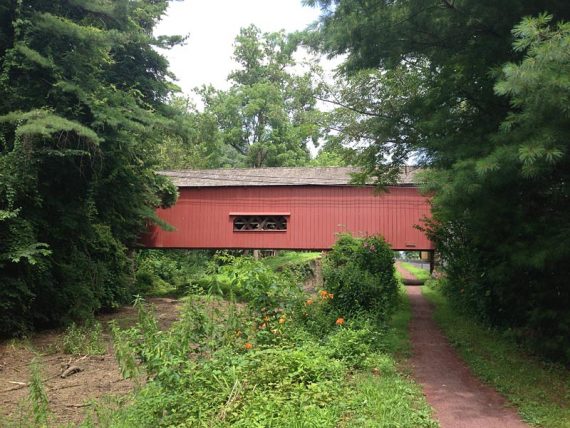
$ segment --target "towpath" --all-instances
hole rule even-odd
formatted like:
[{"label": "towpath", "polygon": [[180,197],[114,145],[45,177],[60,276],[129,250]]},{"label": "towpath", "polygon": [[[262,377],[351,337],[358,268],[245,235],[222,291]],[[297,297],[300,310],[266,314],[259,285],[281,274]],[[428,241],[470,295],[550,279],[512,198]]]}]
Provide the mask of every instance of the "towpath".
[{"label": "towpath", "polygon": [[[410,324],[410,331],[413,355],[411,361],[416,380],[422,385],[425,396],[435,412],[435,416],[442,428],[529,428],[521,420],[514,409],[508,407],[505,399],[492,388],[484,384],[475,377],[450,344],[433,319],[433,307],[422,294],[420,286],[406,286],[412,310],[412,320]],[[397,268],[404,278],[414,279],[413,275],[397,264]]]}]

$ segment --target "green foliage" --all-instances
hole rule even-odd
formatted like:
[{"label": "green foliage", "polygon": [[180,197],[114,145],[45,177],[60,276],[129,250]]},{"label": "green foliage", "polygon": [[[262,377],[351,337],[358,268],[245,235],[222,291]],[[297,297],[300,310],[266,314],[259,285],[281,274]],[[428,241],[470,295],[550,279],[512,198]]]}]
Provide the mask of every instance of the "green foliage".
[{"label": "green foliage", "polygon": [[165,135],[176,135],[179,115],[164,104],[174,88],[168,80],[167,62],[153,47],[168,41],[153,38],[152,29],[165,11],[168,1],[53,1],[24,1],[4,2],[0,9],[0,198],[0,336],[18,334],[34,326],[49,326],[90,317],[95,310],[114,308],[131,297],[133,283],[126,248],[134,244],[153,216],[154,207],[171,205],[177,196],[173,185],[154,173],[158,144]]},{"label": "green foliage", "polygon": [[[307,317],[312,318],[315,305],[306,305],[307,295],[288,293],[296,285],[276,280],[288,297],[290,307],[279,307],[276,318],[258,310],[260,302],[273,302],[275,279],[264,264],[245,257],[241,263],[225,254],[215,262],[228,270],[223,275],[241,278],[233,281],[235,287],[244,287],[245,305],[208,296],[192,297],[186,302],[181,318],[166,331],[160,330],[151,310],[141,300],[136,303],[139,313],[139,323],[125,331],[113,326],[117,356],[126,376],[147,375],[147,383],[139,388],[126,406],[115,403],[97,405],[93,416],[83,426],[114,427],[147,425],[166,426],[304,426],[337,427],[351,420],[359,427],[374,424],[431,427],[435,424],[429,417],[429,410],[417,388],[397,372],[393,358],[379,352],[385,332],[367,318],[355,319],[343,326],[335,326],[334,319],[328,333],[308,331],[302,311],[307,311]],[[364,383],[374,383],[381,389],[375,392],[391,404],[376,403],[387,416],[380,418],[366,403],[359,383],[354,382],[356,375]],[[254,293],[245,284],[250,281],[262,288]]]},{"label": "green foliage", "polygon": [[206,270],[209,259],[209,252],[205,251],[173,250],[138,250],[135,256],[136,272],[136,282],[137,292],[141,294],[175,294],[198,293],[203,291],[199,282]]},{"label": "green foliage", "polygon": [[230,294],[244,299],[249,302],[252,308],[262,313],[274,313],[277,309],[288,308],[293,304],[300,292],[298,284],[293,283],[287,272],[277,272],[272,269],[262,262],[249,257],[236,257],[228,255],[221,255],[218,262],[222,263],[217,272],[227,279]]},{"label": "green foliage", "polygon": [[330,54],[346,54],[341,83],[329,91],[328,99],[338,103],[332,119],[343,132],[339,143],[363,142],[357,163],[364,166],[364,176],[374,176],[380,185],[392,182],[399,166],[411,158],[429,167],[425,189],[433,195],[433,222],[426,228],[441,254],[449,281],[444,290],[457,306],[494,325],[516,330],[520,338],[550,357],[567,360],[568,352],[570,291],[559,281],[568,275],[567,261],[570,256],[569,214],[568,97],[568,58],[570,2],[526,2],[434,1],[362,2],[354,0],[311,0],[306,3],[320,6],[324,11],[318,27],[308,36],[309,42]]},{"label": "green foliage", "polygon": [[97,321],[80,326],[74,323],[72,323],[65,331],[62,340],[61,348],[64,353],[74,355],[101,355],[105,354],[107,350],[102,335],[102,326]]},{"label": "green foliage", "polygon": [[48,427],[50,423],[50,412],[48,398],[42,378],[42,373],[38,362],[34,360],[31,365],[31,376],[29,386],[29,391],[28,400],[31,407],[31,415],[34,419],[29,421],[33,427],[41,428]]},{"label": "green foliage", "polygon": [[367,358],[371,355],[373,347],[379,343],[382,339],[381,335],[376,326],[372,325],[367,322],[365,322],[357,328],[340,328],[328,336],[326,345],[328,356],[331,358],[340,360],[345,362],[350,366],[359,369],[365,368],[367,364]]},{"label": "green foliage", "polygon": [[260,167],[305,165],[309,160],[308,143],[316,144],[320,136],[322,115],[316,107],[316,95],[319,91],[313,70],[298,72],[292,70],[297,65],[294,58],[299,42],[297,35],[287,35],[283,32],[271,33],[262,33],[260,29],[252,25],[241,30],[234,43],[234,58],[239,67],[228,76],[231,86],[228,90],[217,90],[212,87],[203,87],[199,92],[205,107],[198,119],[213,126],[206,137],[210,147],[221,148],[226,165]]},{"label": "green foliage", "polygon": [[365,312],[371,313],[379,320],[385,320],[392,312],[397,299],[398,284],[394,275],[394,263],[393,252],[387,243],[381,237],[356,238],[349,235],[341,235],[331,250],[324,259],[323,268],[324,282],[328,292],[334,295],[331,301],[331,306],[337,314],[344,316]]},{"label": "green foliage", "polygon": [[567,427],[570,420],[570,372],[567,367],[541,361],[537,358],[531,356],[517,344],[511,332],[502,332],[478,323],[463,310],[458,311],[441,292],[441,284],[434,281],[428,287],[423,288],[424,295],[435,304],[435,318],[453,344],[475,374],[502,393],[517,409],[522,418],[531,424],[547,428],[560,428]]}]

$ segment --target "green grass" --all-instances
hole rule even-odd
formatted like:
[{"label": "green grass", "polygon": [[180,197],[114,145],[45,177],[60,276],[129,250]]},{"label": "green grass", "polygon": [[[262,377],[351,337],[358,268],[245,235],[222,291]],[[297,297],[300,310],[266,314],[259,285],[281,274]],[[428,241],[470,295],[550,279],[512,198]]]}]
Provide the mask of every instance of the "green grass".
[{"label": "green grass", "polygon": [[[370,313],[348,316],[339,324],[338,314],[330,310],[331,301],[305,292],[298,285],[296,273],[310,269],[309,263],[319,257],[319,253],[286,252],[259,262],[248,258],[235,258],[204,276],[209,294],[185,298],[180,319],[164,331],[159,331],[158,320],[145,304],[137,304],[139,322],[128,330],[113,329],[116,354],[124,375],[137,379],[149,378],[122,403],[102,400],[93,404],[91,414],[82,426],[91,428],[151,426],[278,427],[387,427],[434,428],[438,426],[419,386],[413,381],[406,361],[411,349],[408,329],[411,313],[405,289],[400,280],[399,303],[388,324]],[[239,304],[227,300],[229,286],[238,290],[244,288]]]},{"label": "green grass", "polygon": [[439,291],[423,286],[423,294],[436,305],[435,318],[453,344],[476,375],[502,393],[517,409],[522,418],[529,423],[546,428],[570,428],[570,371],[563,367],[545,363],[525,353],[510,339],[498,332],[481,326],[468,317],[453,310],[446,298]]},{"label": "green grass", "polygon": [[388,326],[390,327],[384,338],[385,348],[386,352],[387,352],[397,359],[409,358],[411,355],[411,344],[409,334],[409,324],[412,317],[409,301],[405,289],[400,280],[399,295],[400,302],[399,306],[393,315]]},{"label": "green grass", "polygon": [[415,276],[418,280],[422,280],[424,281],[430,278],[430,274],[429,271],[422,268],[420,268],[410,263],[405,262],[401,262],[402,267],[408,271]]},{"label": "green grass", "polygon": [[340,427],[408,427],[412,428],[421,427],[439,427],[438,423],[432,419],[430,407],[426,403],[419,387],[413,382],[397,371],[395,361],[387,355],[378,360],[378,374],[359,373],[350,381],[356,394],[353,400],[354,413],[342,421]]},{"label": "green grass", "polygon": [[321,252],[304,252],[290,251],[286,251],[276,256],[268,257],[264,258],[263,261],[266,265],[274,270],[276,270],[285,266],[289,266],[300,265],[305,264],[318,258],[321,256]]},{"label": "green grass", "polygon": [[353,414],[349,413],[340,425],[342,427],[439,427],[438,423],[432,419],[432,409],[427,403],[419,385],[413,381],[405,366],[405,360],[410,356],[411,348],[408,326],[411,319],[411,310],[404,286],[400,284],[400,304],[390,322],[388,331],[383,338],[385,354],[378,356],[376,373],[372,372],[361,372],[356,374],[350,383],[355,395],[352,400],[355,410]]}]

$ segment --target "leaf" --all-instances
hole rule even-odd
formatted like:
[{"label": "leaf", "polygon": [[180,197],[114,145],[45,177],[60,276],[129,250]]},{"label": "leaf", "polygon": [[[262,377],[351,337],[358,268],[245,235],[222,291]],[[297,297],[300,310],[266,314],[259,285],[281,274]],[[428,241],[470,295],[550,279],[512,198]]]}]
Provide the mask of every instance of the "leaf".
[{"label": "leaf", "polygon": [[38,261],[38,257],[46,257],[52,254],[52,252],[49,248],[49,245],[44,243],[36,243],[17,249],[16,251],[9,255],[9,258],[12,262],[17,263],[21,262],[24,258],[30,265],[35,265]]}]

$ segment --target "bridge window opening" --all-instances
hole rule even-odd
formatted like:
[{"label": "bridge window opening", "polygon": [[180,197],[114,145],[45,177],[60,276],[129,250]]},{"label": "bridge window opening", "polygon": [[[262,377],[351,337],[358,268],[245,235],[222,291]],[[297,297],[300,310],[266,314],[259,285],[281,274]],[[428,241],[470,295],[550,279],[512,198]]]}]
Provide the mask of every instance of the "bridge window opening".
[{"label": "bridge window opening", "polygon": [[288,224],[288,217],[280,215],[270,216],[266,215],[262,216],[258,215],[243,215],[234,217],[233,224],[233,230],[237,232],[248,231],[286,231]]}]

